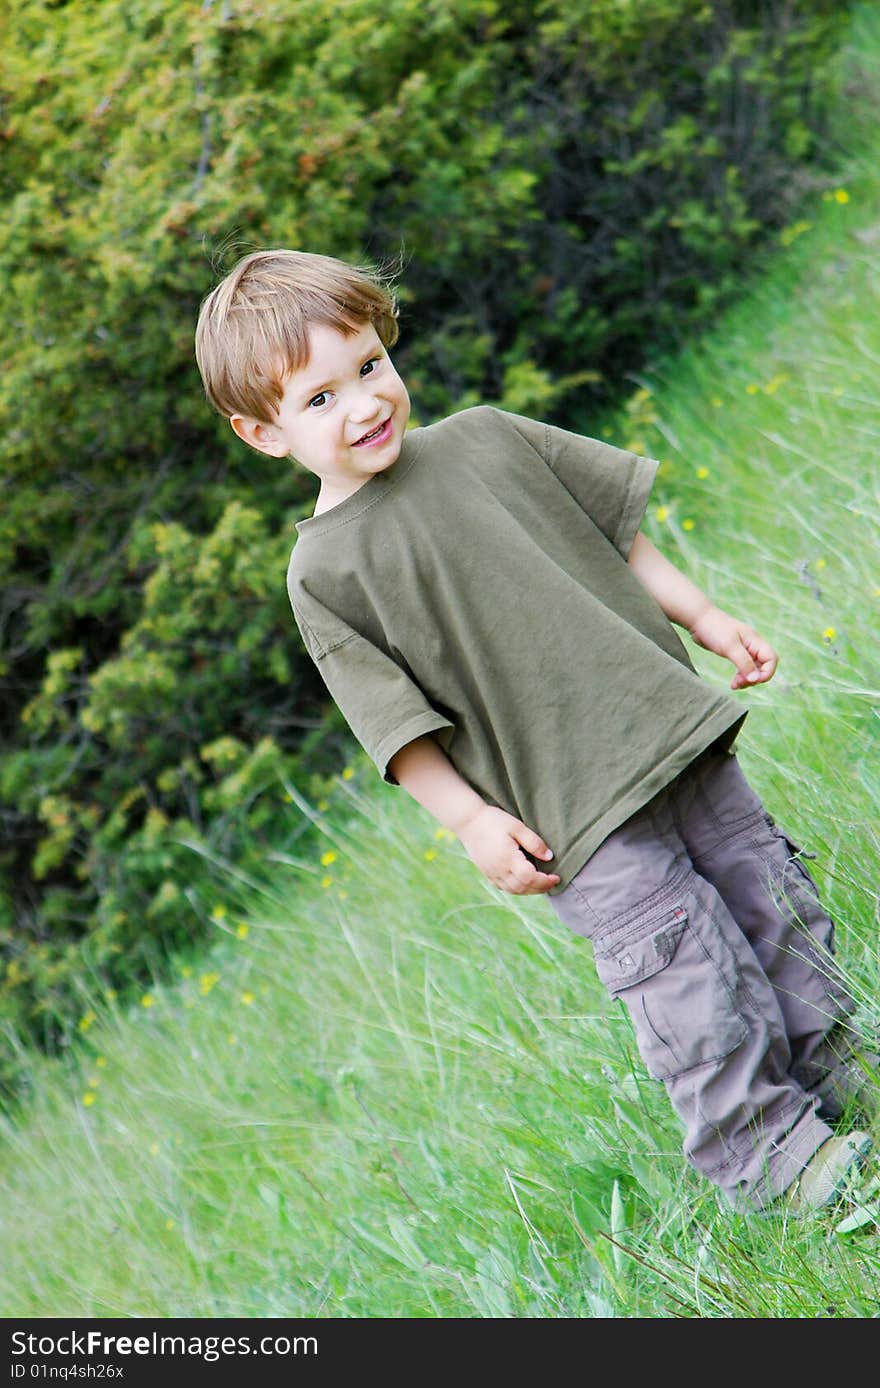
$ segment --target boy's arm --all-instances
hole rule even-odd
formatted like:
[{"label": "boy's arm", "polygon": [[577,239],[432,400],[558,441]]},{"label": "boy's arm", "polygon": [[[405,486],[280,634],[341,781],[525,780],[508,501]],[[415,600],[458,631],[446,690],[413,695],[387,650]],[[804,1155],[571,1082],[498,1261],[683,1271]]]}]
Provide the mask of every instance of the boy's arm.
[{"label": "boy's arm", "polygon": [[732,690],[767,681],[774,675],[778,662],[777,652],[747,624],[723,612],[684,574],[668,561],[642,533],[637,532],[627,562],[670,620],[686,629],[699,645],[730,660],[738,670],[731,683]]},{"label": "boy's arm", "polygon": [[561,880],[557,874],[543,874],[520,852],[520,846],[538,858],[551,858],[553,854],[541,837],[521,821],[498,807],[491,806],[461,777],[433,737],[427,734],[411,740],[389,760],[388,766],[397,781],[425,808],[460,839],[468,854],[488,879],[501,889],[516,894],[532,894],[547,891]]}]

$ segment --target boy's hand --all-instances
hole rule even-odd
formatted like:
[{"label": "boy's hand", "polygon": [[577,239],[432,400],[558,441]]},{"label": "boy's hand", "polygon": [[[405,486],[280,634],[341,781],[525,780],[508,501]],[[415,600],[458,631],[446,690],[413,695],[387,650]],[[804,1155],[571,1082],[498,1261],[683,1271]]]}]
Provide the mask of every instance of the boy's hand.
[{"label": "boy's hand", "polygon": [[736,666],[737,672],[731,682],[731,689],[735,690],[769,681],[775,673],[778,662],[778,653],[747,624],[737,620],[714,606],[709,606],[700,616],[690,629],[691,636],[702,647],[728,659]]},{"label": "boy's hand", "polygon": [[520,846],[538,858],[553,857],[552,853],[540,836],[515,817],[497,807],[485,805],[456,832],[468,855],[489,881],[502,890],[514,894],[534,894],[546,892],[561,881],[560,875],[541,873],[520,850]]}]

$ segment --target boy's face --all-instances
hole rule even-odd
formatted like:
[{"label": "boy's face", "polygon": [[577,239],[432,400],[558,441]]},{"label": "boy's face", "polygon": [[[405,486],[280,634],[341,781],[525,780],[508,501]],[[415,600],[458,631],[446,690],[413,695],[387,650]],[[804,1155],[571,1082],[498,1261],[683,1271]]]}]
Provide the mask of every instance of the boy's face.
[{"label": "boy's face", "polygon": [[320,478],[328,495],[340,499],[354,491],[374,474],[390,466],[397,460],[410,412],[410,400],[404,384],[394,367],[372,324],[365,324],[357,333],[347,336],[336,329],[318,322],[309,329],[310,356],[304,366],[289,375],[274,423],[266,424],[237,415],[231,418],[232,427],[245,441],[273,456],[292,455],[300,464]]}]

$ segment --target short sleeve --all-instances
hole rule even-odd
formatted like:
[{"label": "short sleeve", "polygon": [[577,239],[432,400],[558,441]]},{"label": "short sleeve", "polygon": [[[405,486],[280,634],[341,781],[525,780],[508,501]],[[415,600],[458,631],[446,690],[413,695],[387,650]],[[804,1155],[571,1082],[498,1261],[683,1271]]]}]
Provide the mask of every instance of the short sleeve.
[{"label": "short sleeve", "polygon": [[658,466],[658,462],[593,438],[513,414],[505,414],[511,423],[541,457],[598,528],[626,559],[644,516]]},{"label": "short sleeve", "polygon": [[305,645],[315,663],[330,694],[352,731],[387,783],[399,784],[387,766],[393,755],[414,738],[436,732],[439,744],[446,750],[450,744],[455,724],[430,705],[423,692],[400,665],[365,637],[349,628],[334,614],[332,633],[319,635],[291,598],[294,615]]}]

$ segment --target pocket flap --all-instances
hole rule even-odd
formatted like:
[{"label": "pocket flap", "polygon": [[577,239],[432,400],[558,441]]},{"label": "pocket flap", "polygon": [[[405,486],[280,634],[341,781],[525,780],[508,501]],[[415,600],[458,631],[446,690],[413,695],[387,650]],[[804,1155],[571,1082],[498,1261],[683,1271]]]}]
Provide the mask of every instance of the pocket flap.
[{"label": "pocket flap", "polygon": [[817,859],[817,854],[806,849],[793,839],[790,834],[766,811],[764,817],[766,822],[776,836],[787,844],[791,856],[810,860]]},{"label": "pocket flap", "polygon": [[615,994],[661,971],[673,958],[688,920],[687,910],[680,906],[659,924],[640,921],[628,936],[615,940],[612,948],[599,949],[594,945],[594,958],[598,975],[611,993]]}]

